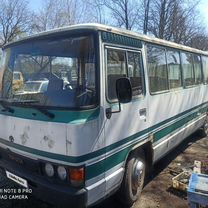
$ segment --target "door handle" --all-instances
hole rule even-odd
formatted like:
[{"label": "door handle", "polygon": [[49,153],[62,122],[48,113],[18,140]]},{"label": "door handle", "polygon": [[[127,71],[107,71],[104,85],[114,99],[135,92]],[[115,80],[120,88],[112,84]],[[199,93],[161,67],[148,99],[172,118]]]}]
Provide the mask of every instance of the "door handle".
[{"label": "door handle", "polygon": [[147,121],[146,120],[146,115],[147,113],[146,108],[143,108],[139,110],[140,119]]}]

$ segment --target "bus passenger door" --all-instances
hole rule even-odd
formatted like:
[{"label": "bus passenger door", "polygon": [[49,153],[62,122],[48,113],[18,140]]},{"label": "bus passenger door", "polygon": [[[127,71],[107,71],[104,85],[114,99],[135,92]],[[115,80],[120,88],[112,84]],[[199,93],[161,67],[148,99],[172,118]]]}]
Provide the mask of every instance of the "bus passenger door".
[{"label": "bus passenger door", "polygon": [[[132,147],[140,142],[147,137],[148,131],[147,132],[148,124],[147,99],[145,95],[144,73],[142,61],[142,52],[138,50],[127,50],[122,48],[106,47],[105,48],[105,81],[105,94],[106,98],[105,105],[106,115],[105,132],[106,154],[106,161],[105,165],[106,171],[106,194],[114,189],[121,182],[125,166],[125,162]],[[116,93],[116,80],[122,77],[128,77],[131,83],[133,96],[131,102],[123,104],[121,104],[121,110],[119,113],[119,105]]]}]

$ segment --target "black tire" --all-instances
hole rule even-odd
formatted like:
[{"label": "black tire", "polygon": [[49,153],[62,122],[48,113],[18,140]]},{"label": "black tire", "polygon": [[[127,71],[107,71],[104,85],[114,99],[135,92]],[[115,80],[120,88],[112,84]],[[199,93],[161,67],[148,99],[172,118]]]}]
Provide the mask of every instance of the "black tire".
[{"label": "black tire", "polygon": [[208,135],[208,115],[207,115],[201,130],[202,130],[202,135],[203,137],[207,137]]},{"label": "black tire", "polygon": [[[136,151],[131,154],[128,159],[126,165],[126,167],[122,183],[120,188],[118,192],[118,198],[120,202],[124,205],[128,207],[131,207],[134,203],[134,202],[138,200],[141,194],[141,192],[143,188],[145,177],[145,159],[144,154],[142,150],[138,151]],[[141,167],[142,171],[138,171],[140,170]]]}]

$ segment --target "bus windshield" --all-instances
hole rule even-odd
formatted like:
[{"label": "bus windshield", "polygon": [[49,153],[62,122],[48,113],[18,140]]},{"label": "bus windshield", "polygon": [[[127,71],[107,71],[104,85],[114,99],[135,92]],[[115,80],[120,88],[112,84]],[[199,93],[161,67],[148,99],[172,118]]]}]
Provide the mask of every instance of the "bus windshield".
[{"label": "bus windshield", "polygon": [[24,103],[20,101],[34,100],[35,105],[53,107],[75,108],[95,106],[98,102],[96,85],[96,69],[94,40],[93,35],[87,35],[85,36],[59,37],[28,41],[23,43],[6,48],[7,56],[6,66],[3,77],[3,89],[2,98],[12,100],[19,101],[19,103]]}]

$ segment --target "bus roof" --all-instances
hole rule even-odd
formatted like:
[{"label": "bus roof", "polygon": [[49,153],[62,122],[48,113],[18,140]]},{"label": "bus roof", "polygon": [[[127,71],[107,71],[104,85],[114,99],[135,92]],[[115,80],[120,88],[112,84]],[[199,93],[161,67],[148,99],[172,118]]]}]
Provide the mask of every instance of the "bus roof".
[{"label": "bus roof", "polygon": [[88,23],[86,24],[80,24],[63,27],[50,30],[42,32],[29,36],[20,39],[16,41],[11,42],[5,45],[4,47],[8,47],[18,43],[24,42],[29,40],[33,40],[42,37],[69,32],[72,31],[80,30],[99,31],[104,31],[126,36],[134,38],[140,40],[150,43],[157,44],[164,46],[170,47],[187,51],[197,53],[203,54],[208,56],[208,51],[204,51],[193,48],[183,45],[157,38],[135,32],[128,30],[114,27],[106,25],[94,23]]}]

